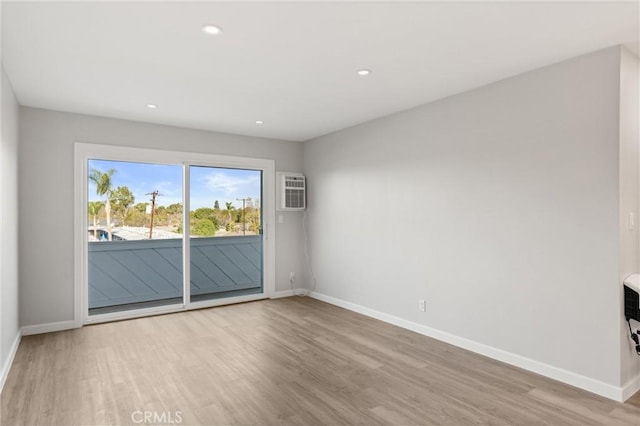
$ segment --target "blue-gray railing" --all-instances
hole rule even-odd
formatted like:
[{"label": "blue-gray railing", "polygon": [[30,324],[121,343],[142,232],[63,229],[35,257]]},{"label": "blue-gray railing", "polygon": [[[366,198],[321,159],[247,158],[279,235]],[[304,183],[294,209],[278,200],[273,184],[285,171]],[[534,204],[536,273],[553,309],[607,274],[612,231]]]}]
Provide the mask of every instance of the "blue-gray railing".
[{"label": "blue-gray railing", "polygon": [[[182,297],[183,274],[182,261],[182,239],[177,239],[98,242],[90,242],[88,253],[89,309],[135,303],[155,301]],[[190,286],[191,296],[200,296],[262,288],[262,236],[253,236],[194,238],[190,240],[191,255]]]}]

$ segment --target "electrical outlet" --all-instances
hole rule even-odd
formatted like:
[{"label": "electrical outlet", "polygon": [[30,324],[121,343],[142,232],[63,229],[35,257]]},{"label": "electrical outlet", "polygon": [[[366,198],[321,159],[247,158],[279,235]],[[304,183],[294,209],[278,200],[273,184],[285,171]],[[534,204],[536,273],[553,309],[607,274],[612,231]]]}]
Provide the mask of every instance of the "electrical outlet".
[{"label": "electrical outlet", "polygon": [[424,299],[420,299],[419,302],[419,310],[423,312],[426,312],[426,300]]}]

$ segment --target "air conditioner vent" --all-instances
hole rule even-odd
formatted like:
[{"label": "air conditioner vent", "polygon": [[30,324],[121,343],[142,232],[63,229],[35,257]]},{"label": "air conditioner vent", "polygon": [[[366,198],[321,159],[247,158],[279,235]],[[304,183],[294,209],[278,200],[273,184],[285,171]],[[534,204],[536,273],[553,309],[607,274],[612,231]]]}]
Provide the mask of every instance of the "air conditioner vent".
[{"label": "air conditioner vent", "polygon": [[280,176],[280,210],[304,210],[306,206],[306,183],[304,175],[282,173]]}]

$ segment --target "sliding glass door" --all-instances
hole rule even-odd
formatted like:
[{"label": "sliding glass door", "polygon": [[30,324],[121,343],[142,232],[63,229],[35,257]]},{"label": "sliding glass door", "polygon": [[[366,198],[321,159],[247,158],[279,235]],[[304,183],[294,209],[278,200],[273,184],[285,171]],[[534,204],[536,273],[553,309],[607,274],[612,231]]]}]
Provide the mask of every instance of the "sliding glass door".
[{"label": "sliding glass door", "polygon": [[131,162],[96,160],[88,160],[88,190],[87,217],[89,225],[87,230],[88,270],[88,306],[90,315],[182,303],[183,293],[183,278],[182,257],[183,237],[181,233],[182,223],[182,166]]},{"label": "sliding glass door", "polygon": [[[118,149],[118,159],[113,159],[112,148],[98,145],[81,144],[86,151],[102,150],[110,154],[103,157],[86,154],[81,156],[84,184],[82,188],[82,231],[77,239],[83,248],[84,323],[214,305],[235,301],[251,300],[266,296],[265,277],[272,279],[273,269],[266,273],[265,260],[269,259],[266,241],[264,205],[273,201],[264,199],[265,182],[273,184],[273,179],[265,179],[273,174],[272,162],[268,160],[250,160],[211,156],[206,163],[189,157],[180,163],[135,161],[141,152],[159,153],[157,151],[132,149],[131,161]],[[166,152],[161,152],[160,159],[164,160]]]},{"label": "sliding glass door", "polygon": [[189,219],[190,269],[190,300],[194,302],[227,297],[260,293],[263,291],[262,256],[263,251],[261,201],[262,195],[262,171],[254,170],[190,166],[190,215]]}]

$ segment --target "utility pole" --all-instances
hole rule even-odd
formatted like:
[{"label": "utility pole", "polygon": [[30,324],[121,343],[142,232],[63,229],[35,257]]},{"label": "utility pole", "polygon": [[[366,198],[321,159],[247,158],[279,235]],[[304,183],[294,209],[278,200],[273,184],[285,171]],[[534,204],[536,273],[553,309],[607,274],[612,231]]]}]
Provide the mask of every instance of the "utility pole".
[{"label": "utility pole", "polygon": [[243,235],[246,235],[246,231],[245,214],[245,207],[247,202],[251,200],[250,196],[246,198],[238,198],[237,201],[242,201],[243,206],[242,213],[242,221],[243,231]]},{"label": "utility pole", "polygon": [[149,239],[152,239],[153,226],[154,222],[154,217],[155,205],[156,197],[160,195],[158,190],[153,191],[144,195],[152,195],[151,206],[151,219],[150,224]]}]

